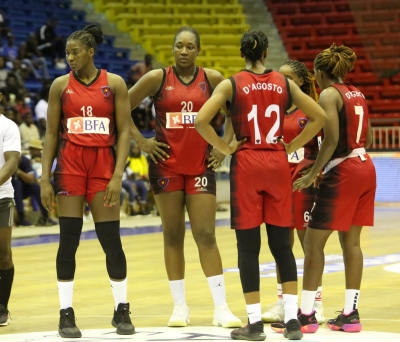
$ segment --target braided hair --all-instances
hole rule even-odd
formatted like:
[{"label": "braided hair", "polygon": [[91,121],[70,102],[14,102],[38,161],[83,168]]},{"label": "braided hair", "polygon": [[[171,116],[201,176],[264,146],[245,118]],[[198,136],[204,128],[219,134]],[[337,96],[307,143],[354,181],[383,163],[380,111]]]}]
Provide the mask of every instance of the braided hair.
[{"label": "braided hair", "polygon": [[282,64],[282,66],[286,66],[285,65],[289,66],[298,77],[303,79],[303,83],[300,87],[301,90],[306,94],[311,97],[314,101],[318,102],[318,95],[316,91],[315,83],[315,79],[313,75],[307,68],[305,64],[297,60],[293,60],[289,59]]},{"label": "braided hair", "polygon": [[268,39],[265,33],[260,30],[254,29],[253,30],[249,30],[244,33],[241,39],[241,45],[240,50],[244,57],[248,60],[254,62],[260,60],[263,54],[268,48]]},{"label": "braided hair", "polygon": [[202,48],[201,47],[200,42],[200,36],[197,30],[191,27],[185,26],[178,29],[179,30],[175,33],[174,40],[174,44],[175,44],[177,36],[181,33],[184,32],[189,32],[193,34],[196,38],[196,41],[198,49]]},{"label": "braided hair", "polygon": [[345,78],[346,74],[353,69],[357,57],[353,50],[343,45],[338,47],[334,42],[329,48],[324,50],[318,54],[314,62],[315,69],[318,70],[325,71],[330,78]]},{"label": "braided hair", "polygon": [[99,24],[95,23],[91,24],[89,24],[82,29],[73,33],[68,37],[67,42],[71,40],[75,40],[79,41],[85,45],[86,45],[88,49],[93,48],[95,51],[97,44],[103,43],[103,33]]}]

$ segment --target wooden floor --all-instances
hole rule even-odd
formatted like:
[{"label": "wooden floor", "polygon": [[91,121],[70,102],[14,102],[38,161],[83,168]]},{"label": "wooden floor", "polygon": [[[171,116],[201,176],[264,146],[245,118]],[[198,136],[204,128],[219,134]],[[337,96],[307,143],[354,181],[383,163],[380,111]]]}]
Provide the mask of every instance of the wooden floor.
[{"label": "wooden floor", "polygon": [[[400,333],[400,274],[386,271],[385,266],[400,263],[400,207],[376,207],[376,223],[374,228],[365,228],[362,237],[362,246],[365,258],[371,266],[365,267],[359,307],[364,330]],[[0,328],[0,335],[27,332],[57,330],[59,307],[56,283],[55,262],[57,242],[13,247],[13,253],[16,273],[9,308],[13,319],[8,327]],[[136,327],[161,327],[165,326],[172,312],[172,301],[164,267],[162,234],[158,232],[123,236],[123,245],[128,262],[129,300],[131,307],[131,318]],[[81,329],[110,328],[110,322],[113,311],[113,300],[105,266],[105,258],[97,240],[82,240],[77,255],[77,267],[75,284],[74,307],[77,318],[77,324]],[[186,259],[186,294],[192,326],[211,326],[213,305],[207,282],[200,267],[197,251],[189,229],[185,243]],[[344,302],[344,273],[340,265],[332,264],[330,268],[338,271],[325,274],[323,280],[323,300],[326,318],[333,318],[336,310],[341,310]],[[237,264],[237,256],[234,232],[230,229],[225,219],[225,225],[217,227],[217,239],[225,269],[235,268]],[[228,302],[231,310],[245,322],[246,318],[245,307],[238,272],[225,272],[225,278]],[[261,281],[261,290],[263,310],[272,302],[276,300],[276,286],[274,277],[263,277]],[[326,249],[326,256],[341,255],[337,234],[333,234],[328,242]],[[264,233],[260,264],[267,264],[273,261],[269,252]],[[14,236],[19,237],[32,235],[43,234],[43,229],[31,228],[19,232],[16,227]],[[140,219],[142,224],[146,226],[146,219],[129,218],[121,221],[121,227],[134,227]],[[294,252],[297,259],[304,257],[296,240]],[[147,220],[149,226],[159,226],[159,222],[155,218]],[[229,212],[219,214],[219,219],[229,218]],[[55,232],[58,228],[45,228],[47,233]],[[85,225],[86,230],[91,230],[92,225]],[[35,242],[33,238],[26,243]],[[263,276],[269,273],[262,271]]]}]

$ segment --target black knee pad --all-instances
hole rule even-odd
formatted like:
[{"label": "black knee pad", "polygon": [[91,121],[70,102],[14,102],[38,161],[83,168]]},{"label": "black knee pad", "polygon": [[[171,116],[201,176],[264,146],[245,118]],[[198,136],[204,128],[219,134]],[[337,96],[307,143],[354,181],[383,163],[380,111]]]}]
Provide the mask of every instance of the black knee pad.
[{"label": "black knee pad", "polygon": [[70,280],[74,279],[74,275],[76,267],[75,256],[79,244],[83,223],[83,218],[67,217],[59,217],[60,232],[60,236],[59,247],[57,255],[56,262],[57,278],[60,280]]},{"label": "black knee pad", "polygon": [[107,270],[108,274],[111,279],[119,280],[125,279],[127,274],[127,267],[125,255],[122,246],[119,229],[120,229],[120,221],[109,221],[103,222],[95,223],[95,227],[98,238],[101,245],[106,256],[106,262]]},{"label": "black knee pad", "polygon": [[293,281],[297,281],[297,268],[294,256],[292,250],[290,242],[290,229],[282,227],[270,225],[267,225],[268,242],[270,250],[273,256],[278,267],[282,283]]},{"label": "black knee pad", "polygon": [[261,245],[260,229],[258,227],[248,230],[236,230],[238,257],[238,265],[243,293],[258,292],[260,287],[259,257]]}]

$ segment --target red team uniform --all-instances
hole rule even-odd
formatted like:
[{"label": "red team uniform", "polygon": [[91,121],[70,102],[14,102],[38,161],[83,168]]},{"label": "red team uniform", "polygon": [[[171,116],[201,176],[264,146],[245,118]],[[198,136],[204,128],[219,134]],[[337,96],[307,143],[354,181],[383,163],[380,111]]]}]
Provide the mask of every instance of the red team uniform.
[{"label": "red team uniform", "polygon": [[288,227],[293,224],[292,205],[291,175],[284,146],[277,142],[277,138],[283,136],[283,122],[286,111],[291,105],[291,98],[286,78],[278,72],[268,70],[261,75],[245,70],[231,77],[233,91],[232,102],[229,106],[234,130],[237,140],[247,139],[232,156],[230,172],[231,200],[231,226],[235,229],[250,229],[258,226],[263,222],[277,226]]},{"label": "red team uniform", "polygon": [[344,231],[348,231],[351,225],[364,226],[372,226],[374,219],[374,202],[376,187],[376,177],[375,168],[370,157],[365,151],[365,146],[368,128],[368,109],[364,95],[355,87],[347,84],[337,83],[330,85],[339,91],[343,100],[343,106],[339,114],[339,141],[330,161],[325,168],[325,174],[315,199],[315,205],[310,215],[309,227],[320,229]]},{"label": "red team uniform", "polygon": [[62,108],[59,148],[55,173],[55,192],[59,195],[80,196],[85,195],[89,204],[97,192],[105,191],[115,169],[115,152],[113,147],[117,139],[117,134],[115,122],[114,95],[109,86],[106,70],[100,70],[97,76],[88,86],[75,77],[74,73],[70,71],[68,84],[61,96]]},{"label": "red team uniform", "polygon": [[[307,228],[308,218],[314,202],[315,190],[312,185],[309,187],[304,189],[300,192],[297,191],[293,192],[293,202],[294,224],[294,228],[301,230],[305,230]],[[293,182],[302,176],[298,173],[311,165],[315,162],[319,149],[318,142],[318,137],[315,137],[303,147],[291,154],[288,154],[288,158]],[[292,112],[286,113],[283,126],[283,134],[285,142],[290,142],[300,134],[309,120],[306,116],[300,109],[296,108]]]},{"label": "red team uniform", "polygon": [[169,158],[156,164],[150,161],[149,170],[149,177],[153,193],[159,193],[183,190],[187,194],[193,194],[206,193],[215,195],[216,191],[215,172],[206,167],[210,146],[200,135],[194,127],[194,121],[197,113],[205,102],[211,97],[212,89],[203,68],[197,67],[192,81],[188,83],[183,83],[177,74],[174,65],[163,69],[164,75],[160,89],[154,97],[154,103],[156,114],[156,123],[155,132],[157,141],[170,145]]}]

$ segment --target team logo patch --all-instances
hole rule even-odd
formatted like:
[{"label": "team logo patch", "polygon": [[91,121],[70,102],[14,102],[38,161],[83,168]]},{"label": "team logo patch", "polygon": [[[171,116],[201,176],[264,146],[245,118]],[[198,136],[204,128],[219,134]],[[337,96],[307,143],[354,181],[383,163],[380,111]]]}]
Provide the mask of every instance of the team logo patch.
[{"label": "team logo patch", "polygon": [[299,118],[298,120],[298,124],[300,128],[304,128],[308,122],[310,120],[307,118]]},{"label": "team logo patch", "polygon": [[66,91],[66,94],[74,94],[73,90],[72,90],[68,88]]},{"label": "team logo patch", "polygon": [[170,181],[166,178],[161,178],[157,180],[157,182],[161,188],[165,189],[167,186],[169,182]]},{"label": "team logo patch", "polygon": [[168,90],[174,90],[174,87],[172,86],[166,86],[165,89]]},{"label": "team logo patch", "polygon": [[206,83],[204,82],[201,82],[198,84],[199,88],[203,91],[201,92],[205,92],[206,88]]},{"label": "team logo patch", "polygon": [[105,97],[108,97],[109,96],[111,91],[109,86],[103,86],[99,89],[101,89],[101,91]]}]

